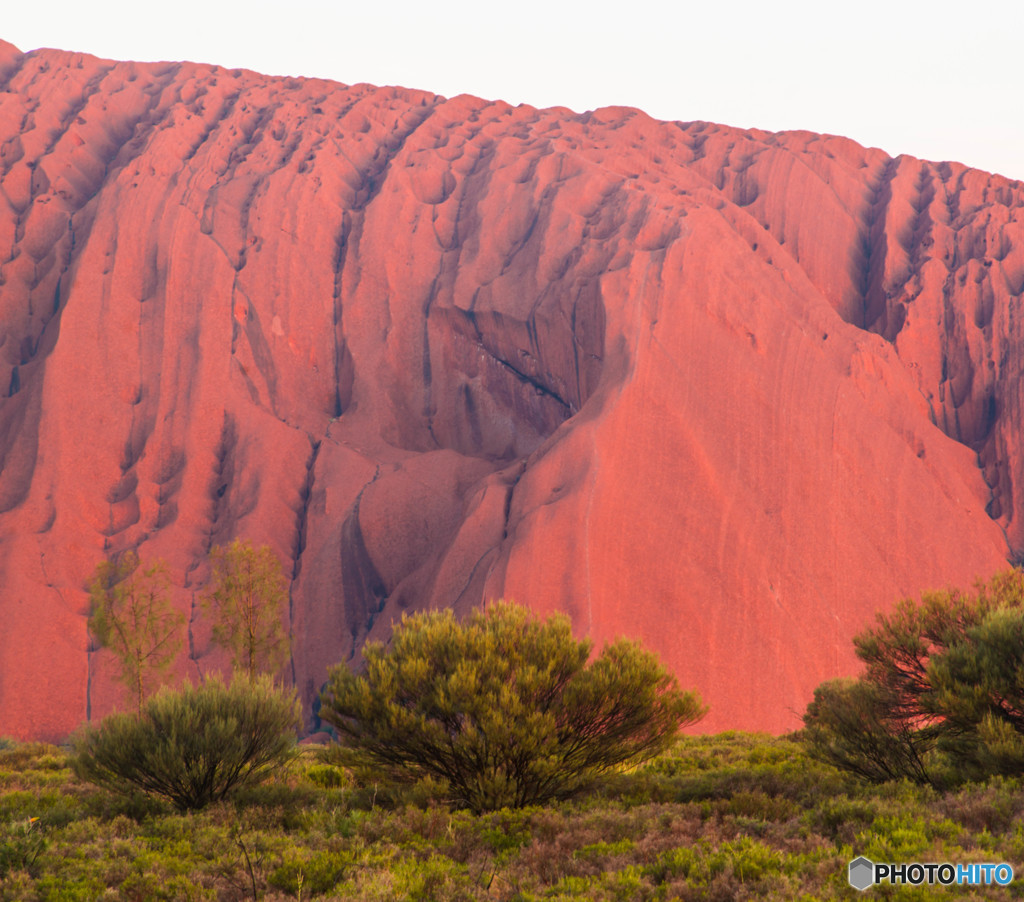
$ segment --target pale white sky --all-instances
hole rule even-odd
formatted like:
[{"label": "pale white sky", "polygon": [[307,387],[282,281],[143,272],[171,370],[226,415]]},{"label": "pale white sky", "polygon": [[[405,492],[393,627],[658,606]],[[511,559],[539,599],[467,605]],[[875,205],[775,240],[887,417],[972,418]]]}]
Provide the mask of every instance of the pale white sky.
[{"label": "pale white sky", "polygon": [[327,77],[345,83],[397,84],[450,96],[462,93],[538,106],[564,105],[578,112],[613,104],[636,106],[658,119],[703,120],[771,130],[801,129],[845,135],[865,145],[933,160],[952,160],[1024,180],[1024,64],[1020,50],[1024,13],[1022,0],[870,0],[842,5],[815,0],[741,0],[737,2],[626,0],[620,3],[533,0],[505,3],[463,0],[396,0],[392,3],[309,0],[271,3],[264,0],[186,0],[151,5],[132,0],[23,0],[2,11],[0,36],[26,51],[40,47],[80,50],[113,59],[186,59],[279,74]]}]

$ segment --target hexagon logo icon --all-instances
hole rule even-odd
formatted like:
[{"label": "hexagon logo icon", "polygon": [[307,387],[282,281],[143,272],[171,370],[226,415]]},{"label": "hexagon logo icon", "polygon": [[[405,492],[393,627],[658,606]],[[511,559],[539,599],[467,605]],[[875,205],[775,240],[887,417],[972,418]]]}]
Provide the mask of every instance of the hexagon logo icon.
[{"label": "hexagon logo icon", "polygon": [[865,890],[874,884],[874,867],[873,862],[862,856],[853,860],[849,863],[848,876],[850,885],[856,889],[861,891]]}]

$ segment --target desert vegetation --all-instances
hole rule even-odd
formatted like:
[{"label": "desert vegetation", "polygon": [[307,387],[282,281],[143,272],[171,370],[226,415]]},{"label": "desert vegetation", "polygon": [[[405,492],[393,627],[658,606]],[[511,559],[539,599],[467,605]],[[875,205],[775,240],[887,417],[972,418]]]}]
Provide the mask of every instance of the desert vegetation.
[{"label": "desert vegetation", "polygon": [[[453,805],[431,780],[408,784],[359,779],[309,749],[267,780],[197,811],[181,812],[171,803],[143,795],[115,794],[75,777],[67,750],[36,744],[14,744],[0,750],[0,899],[9,900],[297,900],[568,900],[827,899],[852,897],[846,878],[847,862],[860,853],[878,861],[1020,861],[1024,850],[1024,793],[1018,778],[996,777],[945,792],[904,780],[874,785],[807,756],[802,744],[786,738],[739,734],[681,738],[668,752],[630,772],[617,774],[572,799],[477,815]],[[984,898],[1012,898],[1012,887],[983,887]],[[898,889],[900,898],[929,899],[927,888]],[[883,886],[870,891],[884,898],[896,895]]]},{"label": "desert vegetation", "polygon": [[1012,569],[976,586],[973,591],[949,590],[924,594],[920,600],[904,599],[890,614],[880,614],[875,625],[855,638],[855,648],[866,668],[859,678],[832,680],[819,687],[805,715],[804,738],[812,755],[875,783],[903,778],[941,788],[997,776],[1017,776],[1024,772],[1024,572]]},{"label": "desert vegetation", "polygon": [[[170,578],[164,560],[142,561],[136,552],[130,550],[98,563],[88,583],[90,595],[89,631],[96,648],[112,651],[121,681],[129,691],[136,711],[141,713],[145,701],[164,681],[183,643],[185,619],[170,603]],[[252,681],[261,673],[276,675],[287,659],[291,648],[284,624],[289,590],[279,560],[269,546],[254,547],[250,541],[237,539],[227,546],[214,546],[209,553],[211,580],[201,604],[212,625],[211,642],[231,655],[232,668]]]},{"label": "desert vegetation", "polygon": [[227,546],[214,546],[210,553],[212,571],[211,584],[202,601],[213,622],[213,641],[231,653],[233,667],[245,673],[251,681],[259,673],[275,673],[284,665],[289,653],[289,639],[283,623],[287,609],[288,589],[279,560],[268,546],[255,547],[250,542],[237,539]]},{"label": "desert vegetation", "polygon": [[73,770],[81,778],[127,796],[138,791],[170,801],[181,811],[200,809],[245,786],[257,784],[289,762],[301,724],[300,706],[294,694],[285,694],[267,678],[237,678],[228,686],[215,676],[197,687],[188,686],[176,691],[164,688],[137,713],[115,713],[94,726],[86,726],[73,739]]},{"label": "desert vegetation", "polygon": [[89,629],[97,645],[111,650],[117,661],[121,680],[131,694],[137,711],[141,711],[145,698],[167,673],[182,643],[181,634],[185,618],[172,608],[169,601],[169,578],[165,564],[159,560],[144,566],[135,551],[128,551],[114,560],[100,562],[90,582],[90,606]]},{"label": "desert vegetation", "polygon": [[[876,861],[1019,862],[1024,854],[1024,797],[1015,721],[1020,665],[1021,576],[1014,571],[966,593],[935,593],[901,605],[856,640],[867,669],[859,680],[825,684],[808,708],[803,732],[784,737],[733,733],[677,737],[679,725],[696,722],[704,709],[695,694],[682,691],[656,660],[631,643],[614,643],[595,657],[560,617],[541,622],[514,605],[498,603],[458,624],[448,613],[417,614],[401,624],[390,647],[370,645],[365,675],[335,670],[324,694],[322,712],[343,743],[298,748],[295,698],[241,665],[229,687],[215,678],[197,688],[161,689],[138,709],[82,730],[67,748],[0,740],[0,899],[393,900],[647,900],[848,898],[847,864],[860,854]],[[874,886],[881,897],[930,898],[931,888]],[[985,899],[1017,897],[1012,885],[983,887]]]},{"label": "desert vegetation", "polygon": [[681,726],[698,721],[705,711],[696,693],[684,691],[651,653],[624,639],[605,646],[591,662],[591,642],[573,638],[570,620],[562,614],[540,621],[525,608],[500,601],[474,612],[463,624],[456,621],[449,609],[405,617],[395,630],[389,646],[368,642],[363,652],[367,673],[356,676],[344,665],[334,669],[322,697],[321,717],[337,729],[349,753],[344,759],[364,772],[386,770],[397,780],[430,777],[441,782],[458,802],[477,813],[567,798],[616,768],[643,763],[671,745]]}]

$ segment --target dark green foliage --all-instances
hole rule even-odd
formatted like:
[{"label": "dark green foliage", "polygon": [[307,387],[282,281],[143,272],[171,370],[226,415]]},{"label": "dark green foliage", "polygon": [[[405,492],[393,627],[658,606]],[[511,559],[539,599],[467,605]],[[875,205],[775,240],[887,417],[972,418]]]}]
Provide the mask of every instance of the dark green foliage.
[{"label": "dark green foliage", "polygon": [[854,638],[857,656],[866,664],[866,679],[887,691],[893,716],[909,721],[930,717],[932,712],[927,702],[932,686],[927,670],[929,662],[954,645],[962,643],[968,631],[992,611],[1002,608],[1020,608],[1024,603],[1024,571],[1013,570],[996,575],[988,584],[979,584],[971,594],[955,589],[923,594],[919,603],[908,598],[898,603],[890,615],[878,615],[876,626]]},{"label": "dark green foliage", "polygon": [[963,640],[929,662],[928,673],[931,688],[927,704],[944,719],[940,745],[971,777],[981,778],[993,774],[1024,774],[1024,612],[1019,607],[992,610],[981,622],[967,630]]},{"label": "dark green foliage", "polygon": [[804,739],[815,756],[875,782],[901,778],[930,784],[1024,772],[1024,573],[1015,569],[977,586],[973,595],[955,590],[924,594],[919,604],[904,599],[889,616],[879,615],[876,626],[855,638],[856,653],[868,666],[858,681],[833,681],[818,688],[804,716]]},{"label": "dark green foliage", "polygon": [[0,879],[13,870],[24,870],[32,872],[41,854],[45,851],[47,843],[38,817],[32,817],[22,821],[0,825]]},{"label": "dark green foliage", "polygon": [[523,607],[500,602],[472,614],[462,625],[448,611],[424,613],[402,619],[387,650],[379,643],[368,643],[363,651],[367,674],[356,677],[344,665],[333,670],[322,698],[321,717],[335,727],[358,761],[411,777],[428,776],[445,781],[459,802],[476,811],[525,806],[571,795],[596,778],[623,765],[637,764],[656,755],[672,743],[680,725],[697,721],[705,712],[696,694],[683,691],[652,654],[623,639],[608,646],[588,665],[591,643],[574,639],[568,619],[560,616],[541,622]]},{"label": "dark green foliage", "polygon": [[267,678],[251,682],[239,679],[227,687],[217,678],[196,687],[188,686],[176,692],[165,689],[148,701],[139,715],[113,714],[97,726],[85,728],[75,739],[74,771],[83,779],[127,795],[136,790],[167,799],[183,810],[201,808],[238,788],[258,782],[291,759],[301,722],[298,701],[278,691]]},{"label": "dark green foliage", "polygon": [[136,710],[141,710],[144,699],[154,688],[173,661],[181,645],[181,629],[184,623],[184,616],[172,608],[169,601],[169,576],[162,560],[143,567],[136,552],[127,551],[115,561],[104,561],[97,566],[89,584],[90,598],[89,628],[99,646],[111,649],[119,663],[121,680],[132,693]]},{"label": "dark green foliage", "polygon": [[935,739],[930,731],[916,727],[906,718],[895,713],[897,708],[887,690],[868,680],[835,679],[818,686],[804,716],[805,728],[803,737],[818,758],[875,783],[906,777],[920,783],[932,782],[925,763]]}]

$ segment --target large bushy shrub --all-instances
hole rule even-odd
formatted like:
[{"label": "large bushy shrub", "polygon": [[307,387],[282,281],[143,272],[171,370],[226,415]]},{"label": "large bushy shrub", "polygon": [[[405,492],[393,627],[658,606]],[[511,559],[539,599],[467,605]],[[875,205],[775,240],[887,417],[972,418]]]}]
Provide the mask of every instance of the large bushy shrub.
[{"label": "large bushy shrub", "polygon": [[87,727],[75,737],[73,767],[79,777],[118,792],[129,793],[137,790],[172,801],[179,809],[198,809],[225,797],[234,789],[258,782],[291,760],[301,722],[299,706],[294,696],[281,693],[268,678],[251,681],[236,679],[229,687],[216,677],[199,686],[172,691],[166,687],[146,702],[140,714],[115,713],[94,726]]},{"label": "large bushy shrub", "polygon": [[321,717],[335,726],[355,761],[392,769],[395,773],[444,780],[457,801],[476,811],[529,805],[568,796],[606,772],[653,757],[672,743],[680,726],[697,721],[705,712],[697,694],[683,691],[653,655],[626,639],[609,644],[591,661],[591,643],[574,639],[568,618],[559,615],[542,622],[524,608],[503,601],[476,611],[462,624],[448,611],[423,613],[404,618],[395,631],[389,647],[369,642],[363,650],[366,673],[357,677],[344,666],[334,668],[322,697]]},{"label": "large bushy shrub", "polygon": [[876,625],[854,639],[857,654],[867,667],[857,681],[832,681],[819,687],[804,716],[804,739],[813,755],[873,781],[902,778],[929,783],[1000,774],[1024,774],[1024,572],[1015,570],[1000,574],[971,593],[954,590],[925,594],[919,602],[904,600],[888,615],[879,615]]}]

